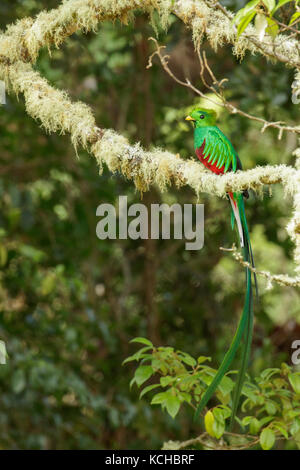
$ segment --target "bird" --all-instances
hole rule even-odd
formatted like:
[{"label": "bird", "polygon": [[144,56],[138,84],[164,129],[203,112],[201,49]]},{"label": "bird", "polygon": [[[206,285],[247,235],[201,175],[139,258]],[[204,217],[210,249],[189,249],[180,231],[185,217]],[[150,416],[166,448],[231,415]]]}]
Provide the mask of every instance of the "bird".
[{"label": "bird", "polygon": [[[253,327],[253,314],[254,316],[252,276],[255,282],[256,295],[258,295],[257,281],[253,256],[248,227],[246,218],[244,200],[249,198],[248,190],[240,192],[227,192],[231,207],[231,225],[233,229],[236,223],[243,259],[246,263],[246,291],[244,305],[235,334],[229,347],[216,374],[201,398],[200,402],[195,412],[195,419],[197,419],[213,395],[237,354],[239,348],[241,345],[241,362],[233,393],[230,429],[233,425],[236,415],[245,378],[251,350]],[[214,110],[202,108],[195,108],[185,119],[192,122],[194,129],[194,149],[197,157],[206,168],[217,175],[222,175],[230,171],[235,172],[243,169],[242,164],[235,149],[230,141],[216,125],[217,115]]]}]

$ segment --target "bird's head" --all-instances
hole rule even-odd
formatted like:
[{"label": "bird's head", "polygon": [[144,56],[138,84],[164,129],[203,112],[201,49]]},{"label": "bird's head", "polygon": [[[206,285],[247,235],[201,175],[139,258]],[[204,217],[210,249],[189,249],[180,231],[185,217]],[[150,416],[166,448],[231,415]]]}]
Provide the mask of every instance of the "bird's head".
[{"label": "bird's head", "polygon": [[217,116],[216,112],[213,110],[201,108],[197,108],[192,111],[190,115],[185,118],[185,120],[193,122],[195,128],[201,127],[214,126],[216,122]]}]

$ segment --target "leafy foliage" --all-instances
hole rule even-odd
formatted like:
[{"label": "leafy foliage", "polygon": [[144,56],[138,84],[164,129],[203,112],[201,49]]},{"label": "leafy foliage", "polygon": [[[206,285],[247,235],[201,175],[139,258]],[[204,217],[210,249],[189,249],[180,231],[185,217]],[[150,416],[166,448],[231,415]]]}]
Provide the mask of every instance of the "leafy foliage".
[{"label": "leafy foliage", "polygon": [[[201,356],[196,359],[184,352],[170,347],[156,347],[144,338],[136,338],[132,342],[147,344],[125,360],[124,363],[135,361],[139,363],[130,385],[136,384],[141,389],[140,398],[155,390],[154,394],[151,400],[151,405],[158,405],[174,419],[184,403],[195,409],[203,393],[214,377],[216,371],[207,364],[211,359],[207,357]],[[274,446],[276,439],[290,440],[300,447],[300,372],[293,372],[291,367],[284,363],[278,368],[267,368],[253,380],[247,380],[243,387],[241,410],[244,416],[236,419],[244,433],[248,431],[251,436],[259,436],[259,441],[262,449],[269,450]],[[222,380],[216,392],[216,405],[205,412],[204,421],[204,427],[208,435],[218,440],[226,434],[226,421],[231,415],[231,401],[234,382],[229,376],[236,372],[230,371]],[[142,388],[151,377],[153,383]]]},{"label": "leafy foliage", "polygon": [[[239,36],[244,32],[251,21],[255,18],[255,26],[257,31],[260,36],[260,41],[263,37],[265,32],[269,34],[274,39],[279,31],[278,21],[274,15],[276,13],[288,3],[294,3],[296,8],[298,2],[291,0],[279,0],[277,3],[276,0],[252,0],[237,12],[233,19],[233,24],[237,24],[237,35]],[[288,24],[289,25],[293,24],[299,17],[300,13],[296,10],[290,17]]]}]

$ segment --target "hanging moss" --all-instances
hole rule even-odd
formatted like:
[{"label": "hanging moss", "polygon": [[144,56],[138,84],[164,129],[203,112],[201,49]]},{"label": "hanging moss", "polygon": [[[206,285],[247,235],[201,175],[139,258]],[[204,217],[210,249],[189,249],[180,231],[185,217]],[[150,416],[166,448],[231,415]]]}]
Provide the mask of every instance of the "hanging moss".
[{"label": "hanging moss", "polygon": [[[232,44],[235,55],[242,59],[248,49],[252,53],[259,53],[267,57],[273,54],[274,48],[278,58],[283,57],[289,66],[299,63],[300,55],[297,40],[279,34],[273,43],[267,42],[256,45],[255,40],[257,33],[251,24],[238,39],[231,23],[231,13],[218,10],[204,1],[183,0],[66,0],[56,9],[41,12],[35,19],[25,18],[8,27],[5,33],[0,34],[0,79],[4,79],[8,90],[24,96],[26,109],[29,115],[38,121],[47,132],[69,133],[76,152],[80,145],[93,154],[98,162],[101,174],[104,164],[113,172],[120,172],[127,178],[133,181],[138,191],[147,191],[151,185],[156,184],[163,191],[168,185],[174,184],[178,187],[189,185],[197,195],[204,191],[224,198],[227,191],[240,191],[249,188],[262,193],[263,186],[282,183],[286,194],[292,195],[294,211],[292,219],[287,228],[289,234],[295,245],[295,261],[300,271],[300,147],[296,152],[296,169],[285,165],[258,167],[252,170],[218,176],[209,173],[194,160],[184,160],[173,154],[158,148],[146,152],[139,143],[130,145],[127,139],[112,130],[100,130],[97,126],[91,110],[86,104],[79,102],[73,103],[66,92],[53,88],[30,64],[35,62],[42,47],[59,47],[66,37],[78,30],[89,31],[96,31],[100,21],[118,19],[126,24],[133,19],[134,11],[139,9],[151,15],[154,11],[158,12],[163,28],[167,28],[170,12],[174,13],[191,29],[195,48],[199,46],[205,34],[212,47],[216,49],[226,43]],[[298,70],[295,78],[299,78]]]}]

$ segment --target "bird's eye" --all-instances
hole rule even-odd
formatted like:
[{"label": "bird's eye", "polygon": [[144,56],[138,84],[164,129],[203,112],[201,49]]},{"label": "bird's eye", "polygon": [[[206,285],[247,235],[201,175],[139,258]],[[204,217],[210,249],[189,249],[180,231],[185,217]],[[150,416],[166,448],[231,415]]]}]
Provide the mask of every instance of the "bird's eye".
[{"label": "bird's eye", "polygon": [[202,113],[200,116],[200,119],[204,119],[205,117]]}]

